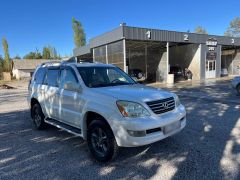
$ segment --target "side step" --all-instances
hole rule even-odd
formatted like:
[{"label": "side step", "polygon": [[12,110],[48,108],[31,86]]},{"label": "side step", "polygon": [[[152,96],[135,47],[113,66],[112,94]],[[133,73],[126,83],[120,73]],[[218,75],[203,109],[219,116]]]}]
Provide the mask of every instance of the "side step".
[{"label": "side step", "polygon": [[83,137],[82,136],[81,129],[79,129],[75,127],[69,125],[61,122],[54,119],[48,118],[47,119],[46,117],[45,122],[56,127],[60,129],[62,129],[68,132],[77,136]]}]

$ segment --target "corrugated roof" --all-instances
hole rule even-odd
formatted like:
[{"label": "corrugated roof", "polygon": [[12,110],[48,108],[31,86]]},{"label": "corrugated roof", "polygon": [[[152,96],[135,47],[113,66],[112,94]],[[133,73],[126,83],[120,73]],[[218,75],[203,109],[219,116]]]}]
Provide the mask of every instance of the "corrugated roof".
[{"label": "corrugated roof", "polygon": [[13,68],[16,69],[36,69],[37,66],[43,63],[49,62],[53,60],[39,59],[19,59],[21,60],[17,59],[19,60],[14,59],[13,62]]}]

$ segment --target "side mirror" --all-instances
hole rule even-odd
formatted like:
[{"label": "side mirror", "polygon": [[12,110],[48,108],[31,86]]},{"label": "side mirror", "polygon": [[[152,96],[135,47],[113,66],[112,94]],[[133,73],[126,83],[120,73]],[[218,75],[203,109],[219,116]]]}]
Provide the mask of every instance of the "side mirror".
[{"label": "side mirror", "polygon": [[70,91],[81,93],[82,92],[82,88],[81,88],[80,84],[76,84],[72,82],[68,81],[70,82],[66,82],[64,85],[64,89]]},{"label": "side mirror", "polygon": [[138,79],[136,77],[132,76],[131,78],[136,82],[138,82]]}]

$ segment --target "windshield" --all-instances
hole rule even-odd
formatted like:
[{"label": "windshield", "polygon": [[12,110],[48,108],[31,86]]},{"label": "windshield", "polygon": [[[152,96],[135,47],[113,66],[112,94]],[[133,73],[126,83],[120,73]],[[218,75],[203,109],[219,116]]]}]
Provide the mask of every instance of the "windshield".
[{"label": "windshield", "polygon": [[91,88],[98,87],[116,86],[123,85],[136,84],[136,82],[125,73],[123,71],[116,67],[78,67],[78,70],[86,86]]}]

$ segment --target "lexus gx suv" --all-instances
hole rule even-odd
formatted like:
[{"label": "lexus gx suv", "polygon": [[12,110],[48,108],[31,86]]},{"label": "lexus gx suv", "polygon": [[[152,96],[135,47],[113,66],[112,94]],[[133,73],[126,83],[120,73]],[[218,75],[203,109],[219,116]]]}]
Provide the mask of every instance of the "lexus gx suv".
[{"label": "lexus gx suv", "polygon": [[186,126],[186,112],[184,107],[180,102],[178,96],[170,92],[139,84],[119,68],[115,66],[111,65],[96,63],[46,63],[39,66],[34,73],[29,85],[29,92],[28,101],[33,122],[37,129],[45,129],[47,124],[55,126],[82,138],[87,141],[89,149],[93,156],[99,161],[108,161],[116,156],[119,147],[133,147],[145,145],[158,141],[173,135],[181,131]]}]

